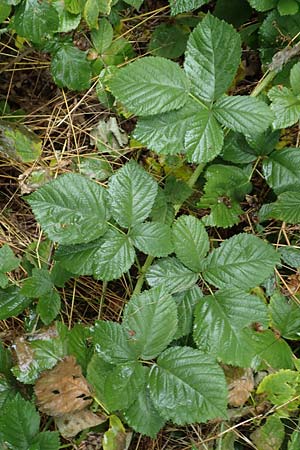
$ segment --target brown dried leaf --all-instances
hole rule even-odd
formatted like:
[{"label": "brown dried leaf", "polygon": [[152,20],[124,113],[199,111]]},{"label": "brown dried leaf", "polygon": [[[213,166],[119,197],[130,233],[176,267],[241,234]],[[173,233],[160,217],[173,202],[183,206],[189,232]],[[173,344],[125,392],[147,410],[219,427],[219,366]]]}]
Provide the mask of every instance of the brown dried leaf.
[{"label": "brown dried leaf", "polygon": [[87,409],[74,413],[68,414],[56,418],[55,422],[61,434],[65,438],[70,438],[76,436],[80,432],[85,429],[96,426],[106,421],[107,417],[103,415],[100,416]]},{"label": "brown dried leaf", "polygon": [[15,341],[13,347],[17,361],[20,371],[24,372],[28,370],[34,358],[34,354],[32,349],[24,337],[18,337]]},{"label": "brown dried leaf", "polygon": [[254,389],[254,379],[252,370],[248,368],[246,369],[236,367],[228,366],[223,366],[223,367],[228,385],[229,397],[229,405],[236,407],[243,406],[248,399],[252,390]]},{"label": "brown dried leaf", "polygon": [[82,374],[81,367],[76,363],[76,359],[72,356],[67,356],[52,369],[43,373],[37,381],[35,385],[35,393],[37,397],[37,404],[40,410],[51,416],[60,416],[82,410],[88,406],[92,401],[90,390],[86,380]]}]

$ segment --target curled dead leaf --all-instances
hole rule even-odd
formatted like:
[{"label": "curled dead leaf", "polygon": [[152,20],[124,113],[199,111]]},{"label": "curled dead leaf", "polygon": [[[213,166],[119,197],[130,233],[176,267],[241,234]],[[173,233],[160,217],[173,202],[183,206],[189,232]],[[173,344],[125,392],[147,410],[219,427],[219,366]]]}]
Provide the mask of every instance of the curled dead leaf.
[{"label": "curled dead leaf", "polygon": [[107,417],[103,415],[99,415],[94,413],[88,409],[84,409],[75,413],[67,414],[55,418],[55,422],[59,430],[61,435],[65,438],[70,438],[75,436],[83,430],[99,425],[107,420]]},{"label": "curled dead leaf", "polygon": [[61,416],[82,410],[92,403],[91,393],[87,382],[82,374],[81,367],[76,363],[76,359],[72,356],[67,356],[52,369],[48,371],[43,372],[37,381],[34,388],[37,399],[37,404],[40,410],[51,416]]},{"label": "curled dead leaf", "polygon": [[251,392],[254,388],[254,379],[252,369],[247,368],[245,369],[236,367],[228,366],[223,366],[223,367],[228,385],[229,397],[228,404],[235,407],[243,406],[249,398]]}]

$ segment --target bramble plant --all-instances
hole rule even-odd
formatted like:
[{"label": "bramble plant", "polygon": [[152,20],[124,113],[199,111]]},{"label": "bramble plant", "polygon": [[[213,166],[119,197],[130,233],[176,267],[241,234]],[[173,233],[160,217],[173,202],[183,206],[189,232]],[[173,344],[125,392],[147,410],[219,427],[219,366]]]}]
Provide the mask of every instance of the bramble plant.
[{"label": "bramble plant", "polygon": [[[21,260],[7,243],[0,248],[0,320],[24,316],[28,332],[14,340],[14,358],[10,349],[0,345],[0,448],[20,450],[58,450],[61,446],[59,434],[67,440],[92,427],[105,433],[101,444],[104,450],[126,450],[130,437],[123,424],[153,439],[168,421],[176,425],[230,421],[233,406],[242,407],[255,389],[247,414],[252,415],[256,405],[264,404],[264,413],[256,416],[261,422],[249,437],[259,450],[267,450],[271,438],[274,450],[284,445],[290,450],[297,450],[300,445],[298,428],[288,433],[287,419],[297,419],[300,387],[298,349],[300,320],[299,297],[299,285],[300,153],[296,142],[289,146],[282,136],[282,129],[298,124],[300,116],[300,63],[294,60],[299,48],[279,51],[276,26],[268,33],[271,18],[280,17],[279,23],[287,26],[299,9],[297,0],[248,2],[255,9],[266,14],[258,17],[261,25],[245,32],[222,20],[226,2],[219,0],[214,10],[208,0],[169,1],[173,23],[159,24],[148,47],[152,55],[126,61],[136,55],[129,40],[117,33],[123,8],[142,8],[142,0],[112,1],[76,0],[45,2],[0,0],[0,17],[10,32],[29,41],[37,50],[51,54],[51,73],[57,86],[79,91],[91,88],[92,76],[97,77],[96,91],[100,102],[127,119],[137,118],[130,140],[133,149],[147,148],[147,157],[118,158],[110,135],[108,158],[100,164],[78,158],[70,171],[53,177],[53,171],[35,172],[22,203],[29,205],[42,234],[26,248]],[[84,277],[100,281],[102,288],[97,321],[94,316],[87,327],[80,323],[64,325],[62,309],[66,284]],[[22,124],[0,120],[0,151],[5,157],[28,165],[42,157],[42,141]],[[259,30],[260,54],[265,65],[274,59],[264,76],[247,95],[236,94],[241,70],[242,43]],[[129,285],[118,322],[105,315],[105,299],[108,283],[113,286],[121,279]],[[89,36],[90,48],[84,52],[74,45],[72,32],[80,28]],[[52,417],[59,432],[40,427],[41,416],[37,410]],[[242,387],[243,400],[234,398],[232,383],[244,383],[247,374],[248,388]],[[109,130],[120,147],[125,133],[114,123]],[[228,433],[228,443],[233,450],[236,436]],[[166,167],[165,180],[154,167]],[[172,47],[178,29],[181,45]],[[280,232],[275,237],[269,226],[279,226]],[[287,237],[287,224],[293,226],[294,235]],[[191,13],[204,5],[199,16]],[[158,48],[169,34],[165,48]],[[183,64],[173,61],[182,56]],[[74,289],[71,310],[76,300]],[[9,112],[5,104],[2,116]],[[109,427],[101,426],[109,418]],[[99,149],[104,146],[102,134]],[[253,372],[258,380],[254,386]]]}]

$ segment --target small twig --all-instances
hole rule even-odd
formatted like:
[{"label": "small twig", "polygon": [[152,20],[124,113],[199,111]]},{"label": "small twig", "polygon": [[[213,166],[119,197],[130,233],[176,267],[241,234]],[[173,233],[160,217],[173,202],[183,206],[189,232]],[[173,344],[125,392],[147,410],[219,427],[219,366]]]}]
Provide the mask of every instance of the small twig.
[{"label": "small twig", "polygon": [[34,52],[35,51],[34,48],[30,47],[28,47],[21,53],[19,53],[19,55],[13,58],[6,64],[0,70],[0,74],[4,72],[10,68],[10,67],[19,62],[26,56],[29,54]]}]

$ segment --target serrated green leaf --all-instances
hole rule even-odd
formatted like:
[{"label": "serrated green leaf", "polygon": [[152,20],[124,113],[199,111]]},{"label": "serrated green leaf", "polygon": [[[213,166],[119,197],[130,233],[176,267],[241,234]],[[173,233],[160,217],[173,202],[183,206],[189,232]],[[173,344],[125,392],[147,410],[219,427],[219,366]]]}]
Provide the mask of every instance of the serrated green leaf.
[{"label": "serrated green leaf", "polygon": [[300,446],[300,434],[299,429],[295,429],[297,430],[294,430],[291,436],[291,438],[288,444],[288,450],[298,450],[298,449]]},{"label": "serrated green leaf", "polygon": [[7,123],[4,121],[0,120],[0,153],[2,153],[6,156],[17,161],[27,162],[31,162],[37,159],[40,155],[42,151],[42,143],[39,137],[25,127],[19,124]]},{"label": "serrated green leaf", "polygon": [[185,51],[188,35],[183,28],[173,24],[162,23],[155,28],[153,33],[152,33],[148,48],[153,55],[173,59],[180,57]]},{"label": "serrated green leaf", "polygon": [[213,16],[208,14],[199,24],[190,35],[185,56],[184,68],[192,84],[192,92],[203,101],[210,102],[219,98],[229,87],[232,82],[240,62],[241,54],[241,43],[239,35],[235,29],[227,23]]},{"label": "serrated green leaf", "polygon": [[236,235],[222,243],[219,248],[213,250],[206,259],[203,268],[203,273],[205,280],[220,288],[227,288],[229,285],[244,289],[252,288],[258,285],[271,275],[277,263],[279,263],[279,256],[272,246],[256,236],[243,233]]},{"label": "serrated green leaf", "polygon": [[270,126],[273,119],[273,115],[267,104],[256,98],[248,96],[224,96],[217,101],[213,109],[215,117],[225,126],[234,131],[248,135],[254,133],[262,133]]},{"label": "serrated green leaf", "polygon": [[41,450],[58,450],[60,449],[60,445],[59,432],[48,431],[44,431],[37,434],[37,435],[33,440],[32,445],[29,450]]},{"label": "serrated green leaf", "polygon": [[35,298],[45,295],[52,291],[54,286],[50,275],[49,271],[45,269],[38,269],[34,268],[32,271],[32,277],[26,279],[23,283],[21,290],[21,294],[22,294],[28,297]]},{"label": "serrated green leaf", "polygon": [[86,53],[73,46],[72,44],[64,44],[53,56],[51,62],[51,73],[56,84],[60,87],[66,87],[72,90],[81,91],[90,87],[92,71],[91,73],[91,63],[86,58]]},{"label": "serrated green leaf", "polygon": [[150,286],[159,286],[161,285],[166,287],[170,293],[175,293],[184,291],[190,288],[196,283],[198,279],[198,275],[190,270],[181,263],[177,258],[173,257],[168,257],[160,260],[149,268],[146,274],[146,279]]},{"label": "serrated green leaf", "polygon": [[169,202],[166,195],[165,194],[164,190],[162,190],[159,186],[157,195],[154,202],[150,216],[153,221],[156,222],[165,223],[169,225],[171,225],[174,219],[175,214],[173,205]]},{"label": "serrated green leaf", "polygon": [[300,93],[300,64],[299,62],[295,64],[294,65],[290,72],[290,82],[293,94],[295,95],[299,95]]},{"label": "serrated green leaf", "polygon": [[300,378],[299,372],[290,370],[279,370],[279,372],[271,374],[265,377],[259,385],[257,389],[257,394],[265,393],[267,397],[270,402],[277,406],[281,406],[287,404],[284,406],[290,410],[296,409],[300,402],[299,398]]},{"label": "serrated green leaf", "polygon": [[95,278],[108,281],[119,278],[124,273],[128,271],[134,262],[135,254],[134,248],[130,242],[128,235],[114,228],[108,230],[103,237],[99,250],[94,260],[93,267],[93,274]]},{"label": "serrated green leaf", "polygon": [[266,11],[276,7],[277,1],[279,0],[248,0],[251,6],[258,11]]},{"label": "serrated green leaf", "polygon": [[194,115],[193,119],[188,122],[185,137],[185,149],[189,161],[199,163],[209,162],[210,161],[221,152],[223,144],[224,135],[221,127],[214,117],[212,111],[207,108],[199,108],[197,113]]},{"label": "serrated green leaf", "polygon": [[[224,228],[228,228],[239,223],[241,219],[240,220],[240,215],[242,215],[243,211],[238,203],[234,199],[233,201],[229,199],[225,196],[226,197],[220,197],[219,203],[212,204],[210,207],[211,211],[209,215],[202,218],[203,223],[207,226],[215,226]],[[201,206],[201,202],[199,202],[198,206]]]},{"label": "serrated green leaf", "polygon": [[279,247],[279,252],[284,262],[290,266],[296,268],[300,267],[300,249],[296,247],[290,246]]},{"label": "serrated green leaf", "polygon": [[25,296],[21,294],[20,289],[16,286],[10,286],[4,290],[0,288],[0,320],[2,320],[15,316],[19,315],[32,301],[32,299]]},{"label": "serrated green leaf", "polygon": [[26,0],[16,7],[14,19],[14,30],[20,35],[35,43],[41,43],[47,36],[52,34],[57,31],[59,24],[59,19],[57,11],[49,1],[40,2],[37,0]]},{"label": "serrated green leaf", "polygon": [[104,387],[106,378],[110,375],[113,370],[115,366],[113,364],[109,363],[103,359],[100,355],[96,353],[93,356],[87,367],[87,377],[86,375],[87,380],[92,387],[96,395],[97,399],[105,404],[105,391]]},{"label": "serrated green leaf", "polygon": [[207,3],[208,3],[209,0],[179,0],[181,1],[175,0],[169,0],[170,5],[171,9],[171,15],[176,15],[185,12],[191,11],[202,6]]},{"label": "serrated green leaf", "polygon": [[64,268],[70,272],[75,274],[86,275],[92,275],[93,273],[95,261],[99,260],[99,250],[101,246],[102,241],[99,239],[95,240],[86,244],[82,244],[66,246],[59,246],[55,253],[55,258]]},{"label": "serrated green leaf", "polygon": [[178,109],[183,106],[188,101],[189,82],[181,68],[175,63],[169,60],[159,57],[144,57],[119,70],[115,76],[110,82],[109,85],[115,97],[125,105],[128,110],[137,115],[152,115]]},{"label": "serrated green leaf", "polygon": [[161,354],[156,363],[151,369],[149,386],[151,395],[154,405],[165,419],[169,419],[178,424],[182,424],[196,422],[205,422],[211,418],[226,417],[227,392],[224,374],[222,370],[212,357],[208,356],[197,350],[187,347],[172,347]]},{"label": "serrated green leaf", "polygon": [[4,244],[0,249],[0,272],[4,273],[9,272],[15,269],[19,266],[20,262],[20,260],[16,257],[15,257],[14,253],[10,247],[6,244]]},{"label": "serrated green leaf", "polygon": [[285,15],[293,15],[297,13],[299,9],[299,3],[295,0],[279,0],[278,3],[277,7],[280,14],[280,15],[284,16]]},{"label": "serrated green leaf", "polygon": [[105,387],[106,405],[110,411],[114,411],[128,408],[131,404],[135,402],[139,392],[145,383],[146,372],[145,369],[140,362],[135,361],[133,362],[129,362],[117,365],[106,379],[105,382]]},{"label": "serrated green leaf", "polygon": [[100,11],[99,3],[98,0],[85,0],[85,5],[83,11],[83,17],[85,20],[87,24],[90,29],[97,29],[98,27],[98,18]]},{"label": "serrated green leaf", "polygon": [[134,138],[146,145],[150,149],[160,154],[176,154],[181,152],[184,145],[184,140],[187,129],[190,122],[198,111],[199,107],[195,101],[191,100],[184,105],[183,107],[176,111],[172,111],[162,114],[155,115],[151,117],[143,117],[138,120],[137,125],[134,131]]},{"label": "serrated green leaf", "polygon": [[265,156],[270,154],[275,148],[280,138],[280,134],[281,134],[279,130],[273,130],[269,128],[262,133],[257,134],[250,131],[250,135],[247,136],[246,139],[250,146],[253,153],[257,156]]},{"label": "serrated green leaf", "polygon": [[68,334],[68,353],[75,356],[78,363],[81,367],[84,372],[86,371],[87,367],[92,355],[93,349],[87,344],[91,336],[91,332],[89,328],[84,326],[80,324],[75,324]]},{"label": "serrated green leaf", "polygon": [[39,299],[36,310],[40,316],[42,321],[45,325],[49,325],[57,316],[59,314],[61,306],[61,301],[60,296],[57,291],[52,289],[52,290],[40,296]]},{"label": "serrated green leaf", "polygon": [[137,355],[143,359],[150,360],[158,356],[167,346],[172,341],[177,329],[177,308],[174,300],[164,286],[159,286],[132,297],[126,306],[123,319],[123,328],[128,331],[128,336],[129,344],[134,348]]},{"label": "serrated green leaf", "polygon": [[5,0],[1,0],[0,3],[0,23],[2,23],[10,14],[11,11],[11,7],[8,3],[7,5]]},{"label": "serrated green leaf", "polygon": [[270,300],[269,309],[272,323],[274,328],[280,332],[280,335],[287,339],[294,340],[298,340],[300,335],[300,309],[299,305],[292,300],[285,297],[277,291],[272,296]]},{"label": "serrated green leaf", "polygon": [[165,420],[160,416],[158,412],[155,408],[149,394],[149,387],[145,386],[139,390],[138,395],[135,401],[128,409],[124,411],[124,415],[127,423],[136,431],[140,433],[154,438],[158,432],[163,426],[165,424]]},{"label": "serrated green leaf", "polygon": [[112,42],[113,36],[113,28],[109,21],[105,18],[101,18],[98,23],[98,28],[91,31],[91,37],[93,45],[99,54],[101,54],[106,50],[108,49]]},{"label": "serrated green leaf", "polygon": [[[173,169],[175,171],[178,177],[188,177],[189,173],[189,168],[185,165],[172,169],[171,165],[169,166],[168,160],[166,157],[166,170],[170,170],[170,175],[168,175],[165,184],[164,188],[164,192],[166,196],[168,201],[174,205],[183,204],[193,193],[193,189],[184,181],[180,178],[176,178],[172,173]],[[172,158],[172,156],[169,157]]]},{"label": "serrated green leaf", "polygon": [[51,270],[51,278],[53,282],[54,286],[62,288],[65,287],[65,283],[73,277],[73,273],[70,272],[65,269],[60,263],[61,262],[55,262]]},{"label": "serrated green leaf", "polygon": [[256,322],[264,327],[268,327],[268,318],[267,308],[261,299],[256,296],[248,294],[240,290],[233,288],[228,288],[217,292],[209,296],[205,296],[197,306],[195,312],[194,332],[193,333],[194,339],[200,350],[220,358],[222,362],[237,366],[245,367],[249,366],[253,357],[253,352],[248,347],[246,352],[244,351],[245,343],[244,328]]},{"label": "serrated green leaf", "polygon": [[73,14],[77,14],[81,13],[84,7],[85,3],[86,0],[64,0],[65,9],[71,13]]},{"label": "serrated green leaf", "polygon": [[131,339],[130,341],[130,335],[126,329],[116,322],[106,321],[97,321],[95,324],[92,335],[93,341],[96,351],[106,362],[116,364],[136,360],[136,355],[135,342]]},{"label": "serrated green leaf", "polygon": [[274,86],[268,93],[269,98],[272,102],[271,104],[271,108],[274,114],[275,118],[273,122],[273,127],[277,129],[289,127],[298,121],[300,116],[300,100],[293,93],[288,87]]},{"label": "serrated green leaf", "polygon": [[183,215],[173,224],[173,240],[175,249],[175,253],[178,259],[186,266],[194,272],[200,272],[202,265],[202,261],[209,249],[209,238],[204,226],[196,217]]},{"label": "serrated green leaf", "polygon": [[294,191],[298,184],[300,188],[300,152],[298,148],[286,148],[279,151],[272,152],[270,156],[263,161],[263,173],[266,180],[270,187],[278,194],[290,189]]},{"label": "serrated green leaf", "polygon": [[1,409],[2,409],[6,401],[9,401],[13,399],[17,393],[16,387],[11,384],[5,376],[1,373],[0,374],[0,405]]},{"label": "serrated green leaf", "polygon": [[221,155],[224,160],[232,162],[236,164],[246,164],[254,161],[257,157],[254,151],[250,146],[247,141],[244,135],[231,131],[225,137]]},{"label": "serrated green leaf", "polygon": [[151,255],[155,257],[161,257],[166,256],[173,252],[173,246],[171,234],[171,229],[169,225],[163,223],[155,222],[147,222],[145,223],[141,223],[136,225],[130,230],[129,237],[133,245],[141,251],[146,254]]},{"label": "serrated green leaf", "polygon": [[184,336],[189,335],[192,331],[192,327],[194,315],[194,311],[195,307],[201,300],[203,296],[202,292],[198,286],[194,286],[186,291],[173,295],[177,305],[178,315],[178,328],[176,333],[173,339],[178,339]]},{"label": "serrated green leaf", "polygon": [[269,204],[263,205],[269,208],[267,213],[267,217],[269,217],[284,221],[293,224],[298,224],[300,221],[300,195],[299,191],[288,191],[281,193],[278,197],[276,202]]},{"label": "serrated green leaf", "polygon": [[59,16],[59,25],[57,31],[61,33],[67,33],[77,28],[81,20],[81,14],[73,14],[68,11],[64,8],[64,4],[65,3],[60,0],[52,0],[52,4],[56,10]]},{"label": "serrated green leaf", "polygon": [[106,222],[110,216],[107,206],[107,194],[104,188],[82,176],[70,173],[62,176],[50,182],[43,186],[37,191],[26,198],[26,199],[31,206],[36,218],[49,238],[63,244],[72,244],[89,242],[104,234],[106,230],[107,226]]},{"label": "serrated green leaf", "polygon": [[274,415],[269,416],[264,424],[255,430],[250,436],[252,441],[255,445],[258,450],[281,450],[285,435],[285,431],[284,426],[280,418]]},{"label": "serrated green leaf", "polygon": [[158,186],[154,179],[133,160],[132,160],[120,169],[110,178],[109,187],[109,191],[111,208],[114,219],[123,227],[128,228],[144,221],[149,216],[157,194]]},{"label": "serrated green leaf", "polygon": [[293,359],[294,360],[293,354],[290,347],[284,340],[279,338],[270,330],[259,332],[255,332],[249,329],[250,330],[246,330],[248,335],[247,340],[249,339],[248,348],[254,348],[256,355],[252,362],[252,367],[255,367],[261,370],[267,369],[271,367],[274,369],[283,369],[281,368],[294,369]]},{"label": "serrated green leaf", "polygon": [[8,443],[9,447],[14,450],[28,450],[35,436],[39,432],[40,417],[34,406],[31,402],[24,400],[20,395],[9,401],[5,405],[0,418],[0,431],[3,437],[3,440]]}]

